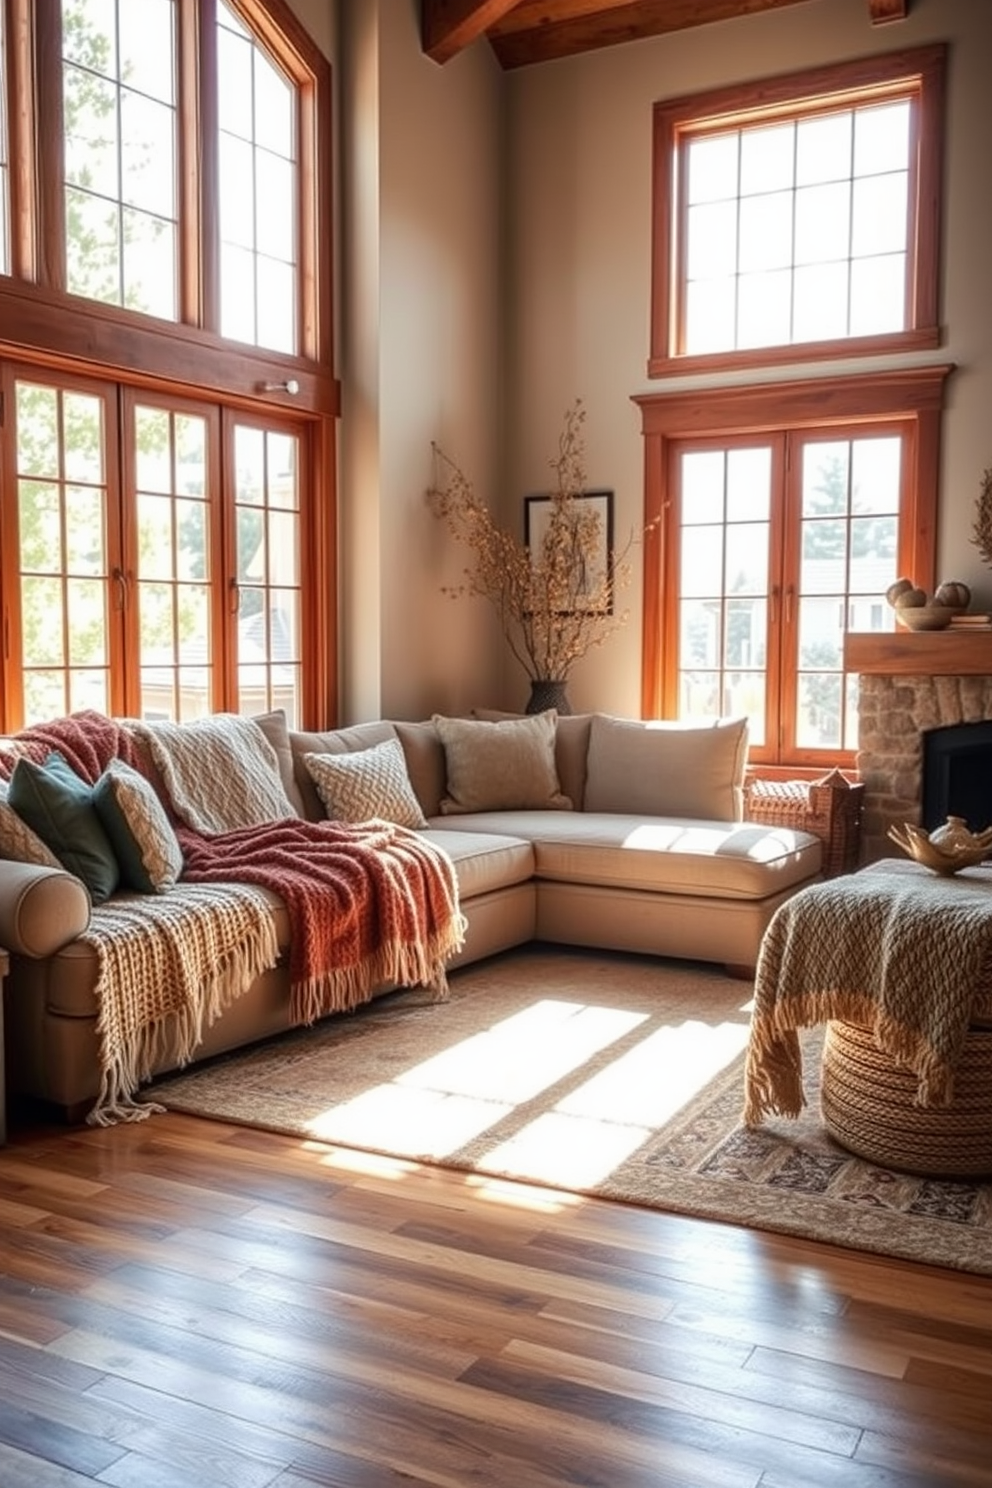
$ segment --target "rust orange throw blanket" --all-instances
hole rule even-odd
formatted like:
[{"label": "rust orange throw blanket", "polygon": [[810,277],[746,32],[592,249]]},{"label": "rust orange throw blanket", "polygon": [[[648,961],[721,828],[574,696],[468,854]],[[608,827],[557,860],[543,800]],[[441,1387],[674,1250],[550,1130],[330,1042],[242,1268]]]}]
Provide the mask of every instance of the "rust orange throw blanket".
[{"label": "rust orange throw blanket", "polygon": [[293,1017],[307,1023],[325,1013],[353,1007],[385,983],[432,986],[440,996],[445,988],[444,962],[461,943],[462,925],[452,864],[431,843],[411,830],[381,821],[356,825],[288,819],[205,838],[179,826],[177,831],[185,857],[185,882],[254,884],[278,893],[290,916]]}]

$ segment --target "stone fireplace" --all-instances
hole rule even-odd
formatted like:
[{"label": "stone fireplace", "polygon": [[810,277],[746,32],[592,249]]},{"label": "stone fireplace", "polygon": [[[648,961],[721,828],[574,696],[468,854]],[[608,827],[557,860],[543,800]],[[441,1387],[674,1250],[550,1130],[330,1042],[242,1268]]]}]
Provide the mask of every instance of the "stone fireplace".
[{"label": "stone fireplace", "polygon": [[845,665],[860,676],[857,766],[865,788],[860,860],[864,863],[901,854],[887,837],[889,825],[922,821],[924,766],[924,735],[930,731],[992,719],[992,632],[940,632],[849,634],[845,647]]}]

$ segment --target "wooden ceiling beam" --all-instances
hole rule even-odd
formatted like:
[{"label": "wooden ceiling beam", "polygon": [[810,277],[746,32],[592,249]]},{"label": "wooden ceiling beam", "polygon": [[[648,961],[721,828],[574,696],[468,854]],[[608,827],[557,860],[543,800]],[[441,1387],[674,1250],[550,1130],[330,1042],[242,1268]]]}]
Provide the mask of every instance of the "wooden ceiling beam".
[{"label": "wooden ceiling beam", "polygon": [[445,63],[485,33],[513,9],[519,0],[422,0],[421,19],[422,49],[434,62]]},{"label": "wooden ceiling beam", "polygon": [[869,18],[872,25],[876,25],[904,19],[908,16],[909,5],[908,0],[868,0]]},{"label": "wooden ceiling beam", "polygon": [[[522,0],[519,14],[489,28],[490,42],[501,65],[507,69],[554,59],[746,15],[752,15],[800,3],[805,0],[630,0],[617,4],[607,0],[607,8],[591,13],[582,3],[574,9],[569,0]],[[538,8],[546,14],[542,23],[525,30],[519,28],[527,15]],[[547,19],[549,12],[565,18],[558,20]],[[880,4],[884,0],[869,0],[869,4]]]}]

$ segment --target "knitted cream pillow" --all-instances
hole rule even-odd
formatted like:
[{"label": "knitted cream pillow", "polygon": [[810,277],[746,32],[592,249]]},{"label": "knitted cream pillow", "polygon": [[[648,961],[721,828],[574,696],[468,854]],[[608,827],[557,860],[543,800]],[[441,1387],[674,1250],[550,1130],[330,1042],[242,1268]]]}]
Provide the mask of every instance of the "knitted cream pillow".
[{"label": "knitted cream pillow", "polygon": [[183,870],[182,850],[164,807],[150,782],[124,761],[116,759],[110,762],[93,789],[93,803],[120,865],[122,886],[139,893],[162,893],[175,886]]},{"label": "knitted cream pillow", "polygon": [[0,786],[0,858],[53,868],[62,869],[63,865],[57,856],[28,824],[17,813],[7,802],[7,785],[4,781]]},{"label": "knitted cream pillow", "polygon": [[355,752],[335,754],[304,753],[303,761],[325,808],[328,817],[349,822],[363,822],[374,818],[411,828],[424,828],[427,823],[409,780],[404,752],[398,740],[394,738]]},{"label": "knitted cream pillow", "polygon": [[442,815],[517,809],[572,809],[571,799],[561,793],[555,757],[556,712],[550,711],[533,716],[489,722],[433,716],[433,721],[445,750],[447,793],[440,802]]}]

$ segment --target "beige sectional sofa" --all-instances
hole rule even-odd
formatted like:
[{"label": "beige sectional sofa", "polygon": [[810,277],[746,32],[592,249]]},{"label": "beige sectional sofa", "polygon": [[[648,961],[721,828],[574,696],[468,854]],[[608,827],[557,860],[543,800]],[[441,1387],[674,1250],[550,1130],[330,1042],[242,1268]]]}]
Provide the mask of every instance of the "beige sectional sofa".
[{"label": "beige sectional sofa", "polygon": [[[600,715],[379,722],[323,733],[288,732],[280,714],[261,720],[293,810],[313,821],[327,815],[327,793],[340,775],[354,820],[370,788],[365,809],[374,816],[376,775],[368,770],[377,746],[399,741],[418,827],[454,864],[466,927],[463,946],[450,963],[453,968],[534,939],[722,963],[738,973],[753,969],[763,933],[777,906],[820,875],[822,844],[812,834],[740,820],[747,734],[741,721],[700,728],[649,725]],[[0,943],[12,953],[5,997],[8,1092],[51,1101],[77,1120],[93,1102],[99,1085],[95,956],[83,935],[90,915],[89,896],[77,879],[63,870],[0,860]],[[289,1027],[288,917],[278,899],[269,895],[281,956],[206,1030],[196,1056],[205,1058]],[[332,778],[318,786],[313,755]]]}]

